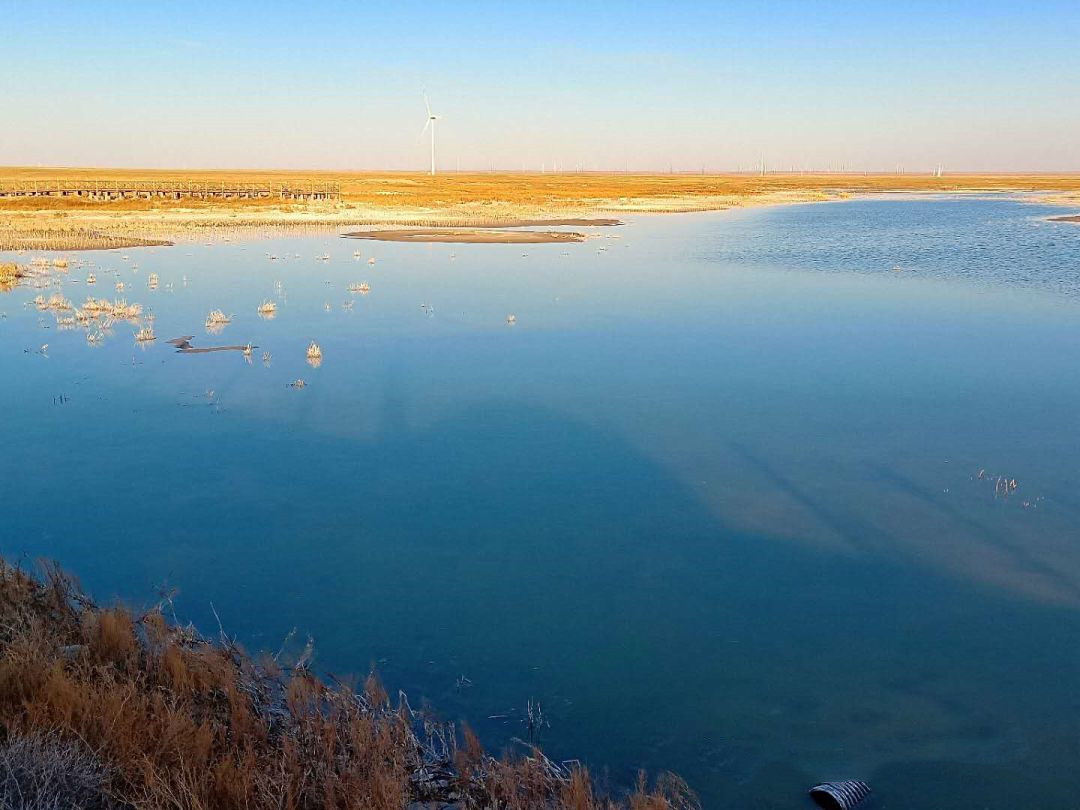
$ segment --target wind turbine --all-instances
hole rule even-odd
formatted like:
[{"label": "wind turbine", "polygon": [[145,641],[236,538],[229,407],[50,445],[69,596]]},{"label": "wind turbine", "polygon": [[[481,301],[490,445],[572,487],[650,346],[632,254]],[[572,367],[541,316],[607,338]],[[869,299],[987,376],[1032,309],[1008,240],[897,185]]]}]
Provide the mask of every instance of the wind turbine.
[{"label": "wind turbine", "polygon": [[435,177],[436,171],[435,144],[435,123],[438,119],[438,116],[432,114],[431,108],[426,93],[424,93],[424,100],[427,113],[427,118],[423,129],[421,133],[421,138],[430,128],[431,158],[430,174]]}]

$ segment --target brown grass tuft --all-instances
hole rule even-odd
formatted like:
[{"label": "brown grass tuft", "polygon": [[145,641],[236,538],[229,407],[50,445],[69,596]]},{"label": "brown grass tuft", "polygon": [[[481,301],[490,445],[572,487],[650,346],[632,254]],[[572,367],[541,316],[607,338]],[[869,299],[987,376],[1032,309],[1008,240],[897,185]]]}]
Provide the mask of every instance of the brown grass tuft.
[{"label": "brown grass tuft", "polygon": [[14,263],[4,262],[0,264],[0,291],[7,291],[13,289],[18,283],[19,279],[23,277],[24,273],[18,265]]}]

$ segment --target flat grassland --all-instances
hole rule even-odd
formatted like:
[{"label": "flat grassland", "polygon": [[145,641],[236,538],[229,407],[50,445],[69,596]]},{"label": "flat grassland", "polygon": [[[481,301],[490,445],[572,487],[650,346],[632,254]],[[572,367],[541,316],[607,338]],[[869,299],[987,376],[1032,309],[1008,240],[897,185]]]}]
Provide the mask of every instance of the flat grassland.
[{"label": "flat grassland", "polygon": [[337,184],[341,196],[335,200],[229,199],[132,199],[101,201],[70,197],[0,198],[0,249],[64,249],[129,246],[198,236],[207,228],[296,227],[360,225],[440,227],[540,224],[547,220],[627,214],[721,210],[734,207],[834,200],[862,193],[1028,191],[1052,192],[1056,201],[1080,205],[1080,175],[951,175],[939,178],[923,175],[821,174],[720,175],[561,173],[451,173],[436,175],[402,172],[198,171],[56,168],[0,168],[0,189],[17,182],[136,181],[223,184]]}]

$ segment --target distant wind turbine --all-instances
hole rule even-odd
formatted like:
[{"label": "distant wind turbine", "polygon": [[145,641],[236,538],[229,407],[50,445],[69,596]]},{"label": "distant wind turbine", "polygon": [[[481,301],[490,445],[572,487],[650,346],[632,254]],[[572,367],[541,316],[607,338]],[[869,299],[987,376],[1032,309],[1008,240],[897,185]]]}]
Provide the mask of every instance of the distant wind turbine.
[{"label": "distant wind turbine", "polygon": [[432,114],[431,108],[426,93],[424,93],[424,100],[427,113],[427,119],[421,133],[421,137],[430,129],[431,160],[430,173],[434,177],[436,173],[435,130],[435,123],[438,119],[438,116]]}]

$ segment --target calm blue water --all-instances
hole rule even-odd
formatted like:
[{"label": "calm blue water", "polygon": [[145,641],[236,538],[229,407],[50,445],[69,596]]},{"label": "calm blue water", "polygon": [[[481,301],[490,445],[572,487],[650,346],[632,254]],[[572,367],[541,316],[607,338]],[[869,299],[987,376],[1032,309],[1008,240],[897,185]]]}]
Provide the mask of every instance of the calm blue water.
[{"label": "calm blue water", "polygon": [[[866,778],[885,808],[1069,807],[1080,802],[1080,464],[1080,227],[1043,221],[1057,209],[1003,198],[890,199],[636,220],[582,245],[381,245],[322,234],[83,254],[99,280],[89,289],[84,266],[49,275],[76,304],[125,282],[124,296],[154,310],[157,342],[141,350],[124,323],[98,348],[32,305],[32,287],[0,295],[0,374],[4,380],[0,552],[60,559],[99,597],[152,602],[163,580],[181,588],[177,611],[213,631],[212,602],[226,628],[254,648],[276,649],[292,627],[315,637],[318,667],[345,674],[377,666],[388,686],[474,727],[493,749],[526,732],[519,721],[527,699],[540,699],[550,724],[541,737],[552,756],[581,758],[621,785],[640,767],[681,772],[710,807],[803,808],[808,786],[827,778]],[[235,352],[182,356],[163,340],[186,334],[196,346],[255,343],[252,364]],[[215,307],[236,315],[220,336],[207,335],[202,322]],[[321,342],[325,361],[315,370],[303,358],[309,340]],[[265,297],[279,302],[276,319],[260,320],[255,309]],[[1008,497],[994,497],[997,475],[1018,481]],[[367,297],[346,289],[368,280]]]}]

